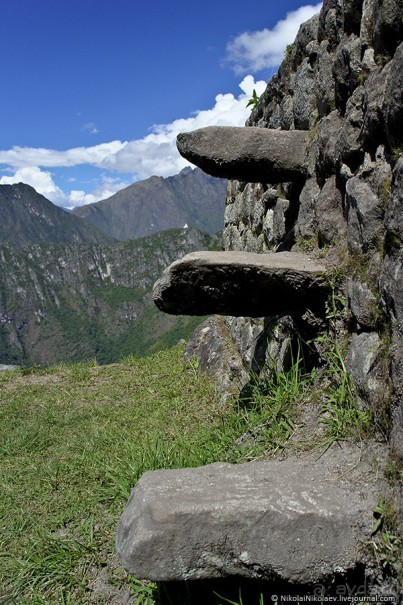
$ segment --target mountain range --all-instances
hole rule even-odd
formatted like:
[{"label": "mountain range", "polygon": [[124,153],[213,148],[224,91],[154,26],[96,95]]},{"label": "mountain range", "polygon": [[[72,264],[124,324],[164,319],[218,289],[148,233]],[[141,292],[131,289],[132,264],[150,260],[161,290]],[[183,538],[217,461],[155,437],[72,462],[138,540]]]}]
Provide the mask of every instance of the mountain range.
[{"label": "mountain range", "polygon": [[93,204],[79,207],[73,210],[74,215],[84,219],[112,238],[123,241],[141,237],[164,230],[176,227],[192,226],[206,233],[212,234],[222,230],[225,204],[226,180],[209,176],[199,169],[186,168],[177,175],[166,178],[154,176],[142,181],[136,182],[107,199]]},{"label": "mountain range", "polygon": [[22,183],[12,185],[0,185],[0,243],[7,243],[17,246],[24,246],[41,242],[64,243],[74,243],[91,242],[95,243],[110,242],[112,238],[90,224],[56,206],[32,187]]},{"label": "mountain range", "polygon": [[[222,221],[225,198],[223,180],[207,178],[203,180],[202,172],[185,170],[175,177],[164,179],[156,177],[135,184],[96,206],[101,206],[103,219],[102,229],[83,218],[57,207],[31,187],[23,184],[0,186],[0,211],[2,219],[0,226],[0,364],[52,364],[64,361],[95,359],[101,363],[109,363],[130,354],[140,355],[172,345],[182,338],[188,338],[202,318],[168,316],[160,312],[151,301],[152,285],[170,263],[189,252],[217,247],[220,238],[202,232],[192,226],[193,219],[215,231]],[[179,221],[182,228],[170,228],[144,237],[119,241],[134,232],[140,232]],[[210,204],[203,205],[207,191],[211,191]],[[146,193],[138,200],[132,193],[139,190]],[[213,214],[211,199],[218,205]],[[165,190],[171,192],[167,199],[162,195]],[[136,208],[140,226],[135,225]],[[151,227],[155,212],[158,222]],[[117,233],[120,222],[126,226]],[[83,207],[84,214],[91,207]]]}]

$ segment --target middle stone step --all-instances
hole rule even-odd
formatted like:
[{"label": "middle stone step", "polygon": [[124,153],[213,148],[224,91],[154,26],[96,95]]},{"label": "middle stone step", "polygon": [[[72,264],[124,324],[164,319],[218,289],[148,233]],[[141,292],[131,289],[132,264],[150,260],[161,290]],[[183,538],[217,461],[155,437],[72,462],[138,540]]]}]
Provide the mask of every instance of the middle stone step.
[{"label": "middle stone step", "polygon": [[160,310],[173,315],[204,315],[217,314],[234,316],[259,317],[274,315],[302,315],[307,308],[321,312],[328,290],[325,266],[301,253],[291,252],[268,253],[262,254],[240,251],[211,252],[203,251],[189,254],[169,266],[154,286],[152,298]]}]

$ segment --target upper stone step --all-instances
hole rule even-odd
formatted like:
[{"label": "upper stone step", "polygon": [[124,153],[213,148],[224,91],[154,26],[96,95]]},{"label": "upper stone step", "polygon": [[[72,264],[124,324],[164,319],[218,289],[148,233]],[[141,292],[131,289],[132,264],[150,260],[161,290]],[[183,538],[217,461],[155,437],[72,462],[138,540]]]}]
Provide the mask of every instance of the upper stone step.
[{"label": "upper stone step", "polygon": [[298,584],[308,584],[328,581],[336,572],[348,574],[358,568],[369,555],[363,545],[368,543],[373,523],[372,511],[378,499],[381,487],[369,463],[362,461],[360,452],[342,446],[333,449],[319,459],[317,452],[304,458],[293,457],[285,460],[272,460],[235,465],[219,463],[197,468],[152,471],[144,474],[132,492],[119,524],[117,535],[117,550],[124,567],[137,577],[160,581],[205,579],[239,575],[248,578],[273,579]]},{"label": "upper stone step", "polygon": [[188,254],[168,267],[154,286],[152,296],[155,303],[160,310],[173,315],[205,315],[216,314],[247,317],[263,317],[273,315],[302,315],[306,309],[322,309],[327,290],[325,266],[301,253],[286,252],[259,254],[250,252],[236,251],[214,252],[203,251]]},{"label": "upper stone step", "polygon": [[179,134],[177,138],[177,146],[181,155],[207,173],[213,176],[250,182],[284,182],[290,180],[300,179],[307,172],[307,161],[308,131],[289,131],[252,127],[228,127],[212,126],[185,133]]}]

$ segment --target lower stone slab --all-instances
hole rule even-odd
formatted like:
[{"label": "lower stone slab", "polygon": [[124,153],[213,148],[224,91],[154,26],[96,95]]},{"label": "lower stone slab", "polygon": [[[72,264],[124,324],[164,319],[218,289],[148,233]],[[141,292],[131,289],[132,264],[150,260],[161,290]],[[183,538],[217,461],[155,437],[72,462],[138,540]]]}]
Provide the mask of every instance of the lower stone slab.
[{"label": "lower stone slab", "polygon": [[153,287],[153,299],[158,308],[164,312],[176,315],[205,315],[216,314],[247,317],[262,317],[272,315],[302,315],[307,308],[323,310],[324,301],[328,292],[326,280],[326,266],[302,253],[290,252],[267,253],[263,254],[235,251],[215,252],[203,251],[188,254],[168,267]]},{"label": "lower stone slab", "polygon": [[133,490],[118,527],[117,550],[125,568],[137,577],[160,581],[207,579],[234,576],[292,582],[302,584],[324,581],[333,574],[343,574],[355,569],[362,561],[373,523],[372,512],[380,493],[365,477],[373,477],[373,473],[364,471],[347,481],[348,468],[357,461],[341,449],[318,460],[312,457],[254,462],[237,465],[218,463],[196,468],[151,471],[144,474]]}]

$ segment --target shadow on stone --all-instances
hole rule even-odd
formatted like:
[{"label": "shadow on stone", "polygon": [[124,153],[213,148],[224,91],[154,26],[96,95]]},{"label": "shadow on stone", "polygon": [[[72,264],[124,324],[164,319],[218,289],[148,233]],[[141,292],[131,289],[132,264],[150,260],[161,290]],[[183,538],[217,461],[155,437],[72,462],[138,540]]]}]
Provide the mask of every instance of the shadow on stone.
[{"label": "shadow on stone", "polygon": [[218,580],[211,580],[180,582],[161,582],[157,584],[158,588],[157,605],[224,605],[229,602],[238,605],[269,605],[273,603],[281,602],[282,598],[295,603],[302,597],[313,597],[318,603],[325,602],[327,597],[336,597],[335,603],[341,602],[344,596],[360,598],[376,593],[376,589],[365,575],[364,566],[358,565],[356,569],[345,575],[339,574],[335,575],[331,584],[294,584],[278,581],[265,581],[245,579],[238,576],[230,577]]}]

